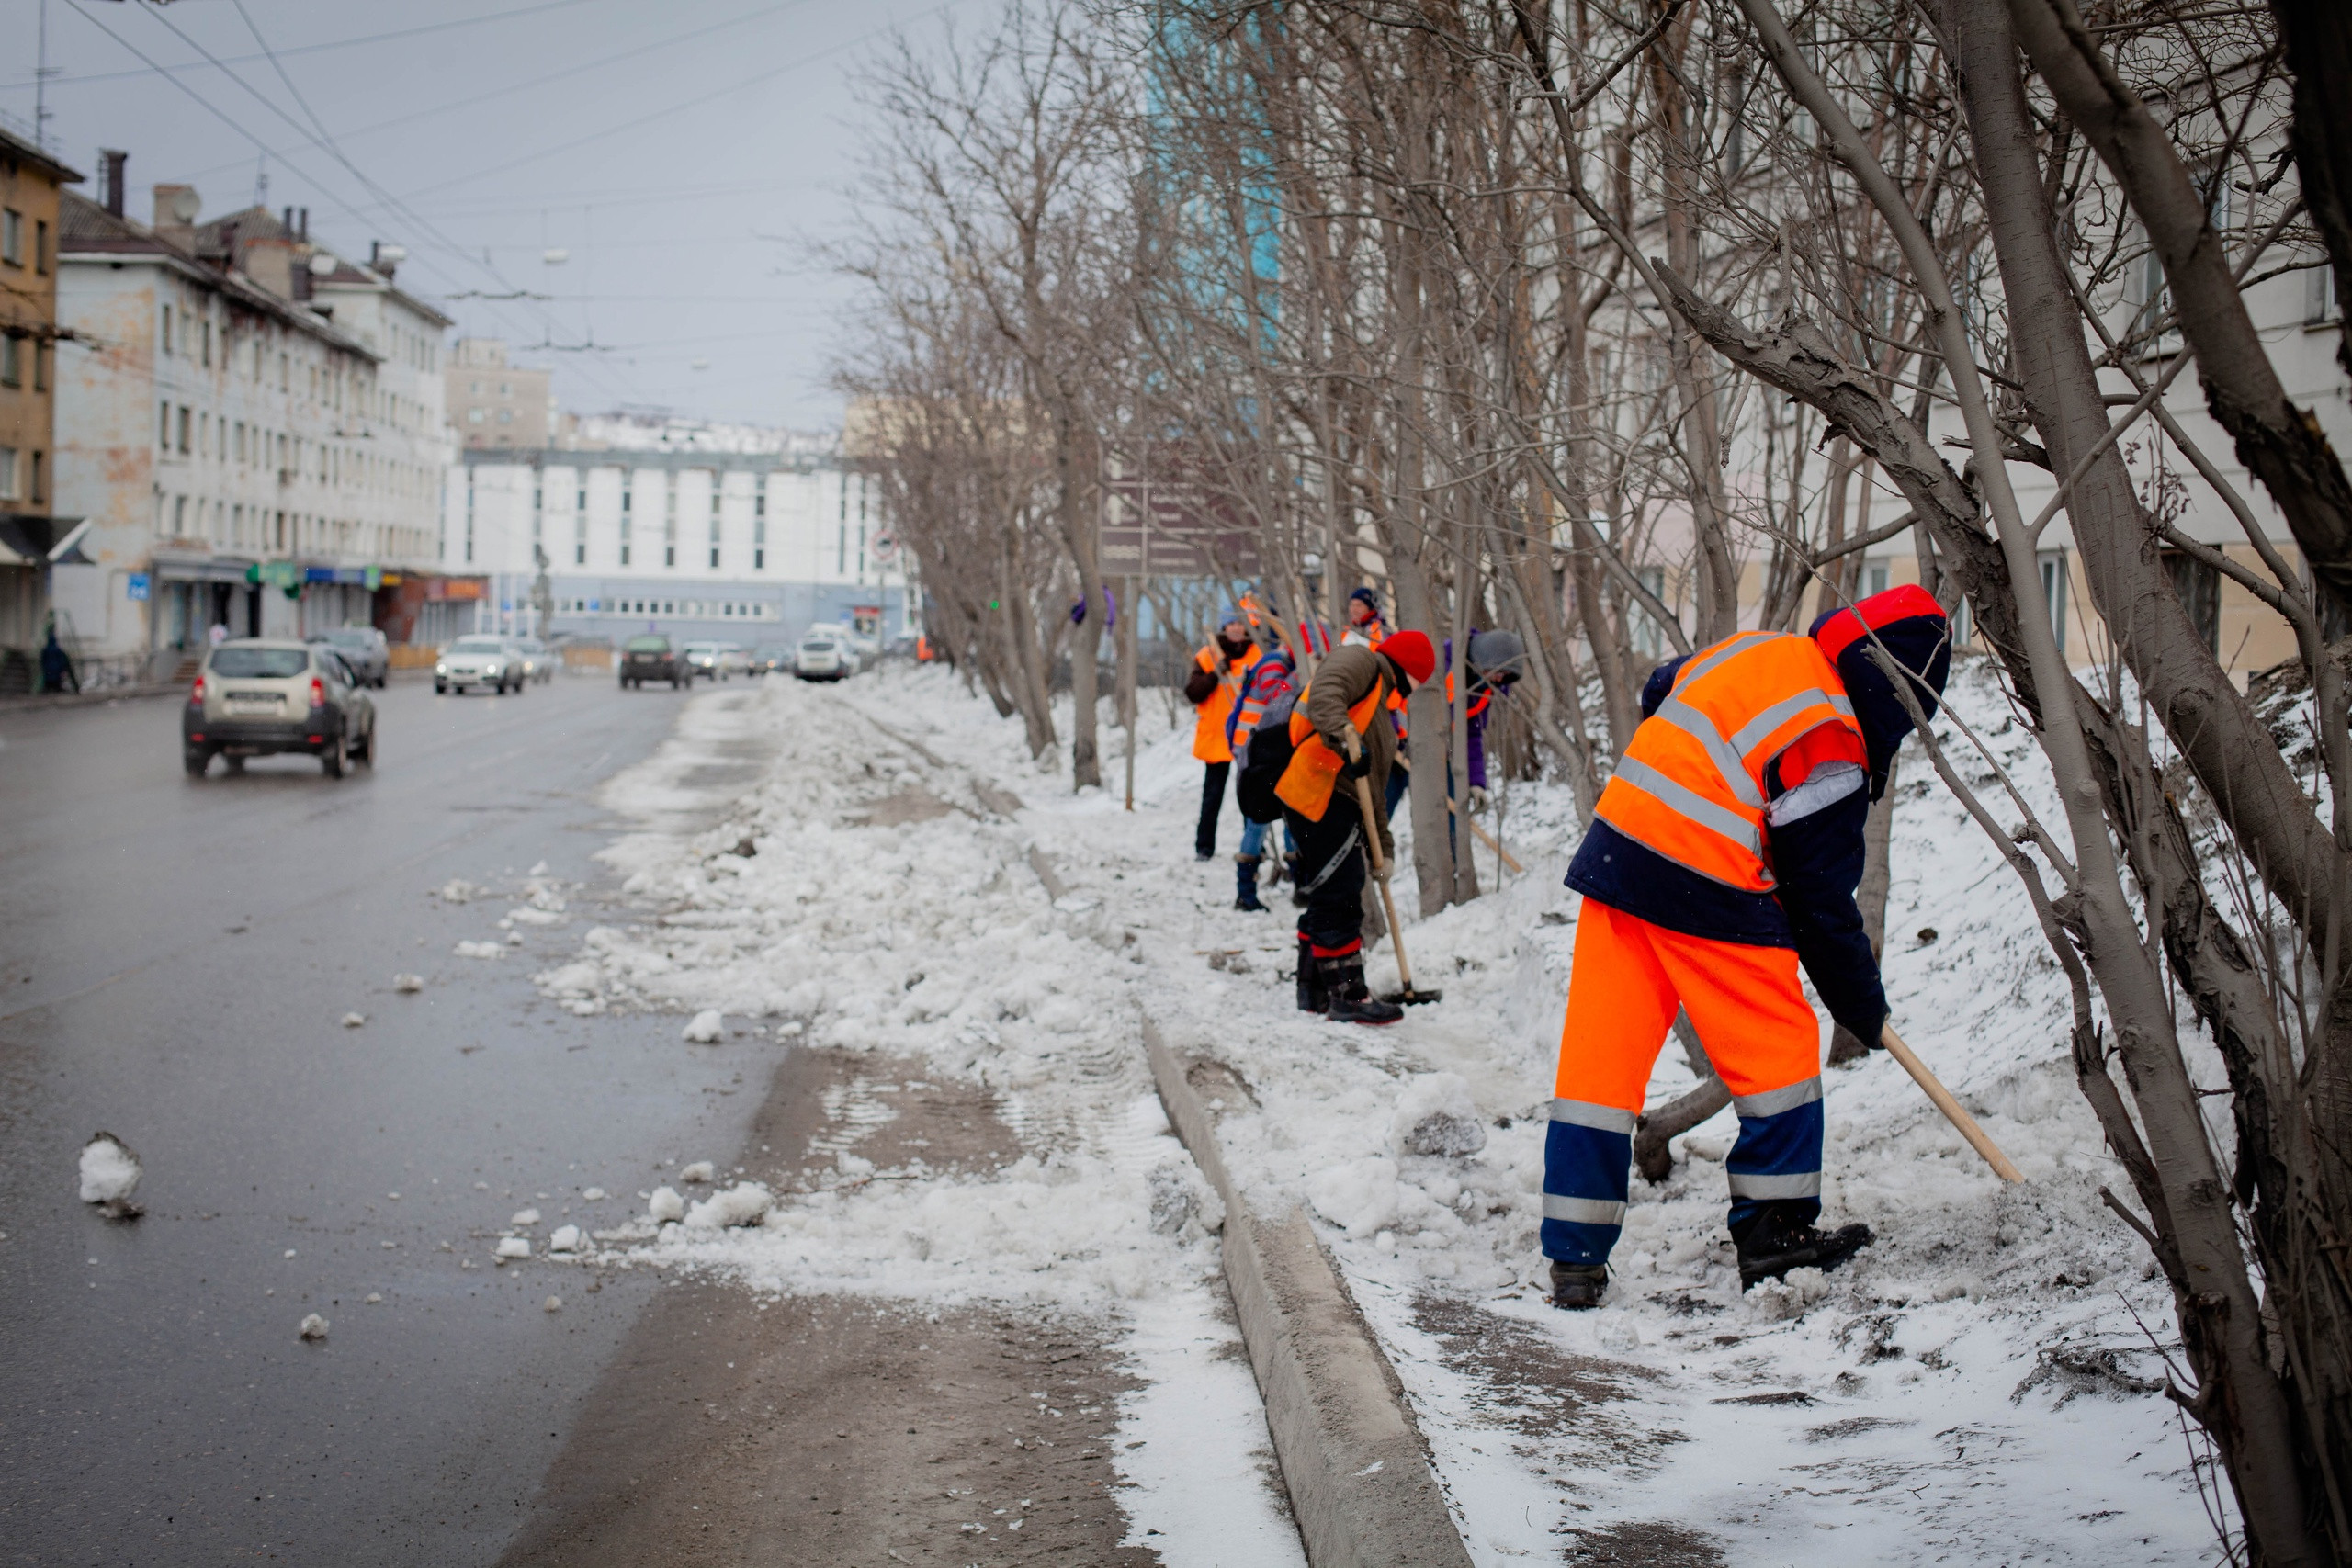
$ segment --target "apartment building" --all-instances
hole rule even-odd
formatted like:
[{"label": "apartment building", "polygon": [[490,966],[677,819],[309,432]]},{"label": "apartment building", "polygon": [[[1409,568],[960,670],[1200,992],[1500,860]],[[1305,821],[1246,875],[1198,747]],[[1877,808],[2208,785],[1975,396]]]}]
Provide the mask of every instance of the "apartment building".
[{"label": "apartment building", "polygon": [[156,186],[151,222],[126,215],[122,155],[108,154],[102,202],[68,195],[61,210],[60,316],[75,338],[58,365],[58,505],[91,521],[81,547],[90,564],[55,570],[52,593],[72,614],[85,652],[135,672],[163,671],[220,625],[234,635],[300,635],[338,624],[372,624],[379,597],[409,575],[437,570],[441,474],[448,454],[440,409],[441,338],[449,320],[396,288],[390,271],[344,259],[309,239],[306,216],[249,209],[199,224],[200,197],[187,186]]},{"label": "apartment building", "polygon": [[920,595],[881,516],[879,484],[831,452],[697,449],[687,442],[650,449],[467,451],[450,476],[447,502],[445,572],[487,572],[491,592],[479,609],[483,629],[560,631],[616,639],[648,630],[751,645],[790,643],[813,622],[854,623],[885,638],[913,635]]},{"label": "apartment building", "polygon": [[507,344],[499,339],[458,339],[446,374],[447,403],[451,422],[465,450],[537,450],[551,446],[551,372],[510,366]]},{"label": "apartment building", "polygon": [[46,636],[49,577],[55,560],[72,555],[72,523],[62,522],[54,507],[54,376],[57,344],[57,243],[61,191],[84,177],[23,137],[0,127],[0,688],[28,689],[36,650]]}]

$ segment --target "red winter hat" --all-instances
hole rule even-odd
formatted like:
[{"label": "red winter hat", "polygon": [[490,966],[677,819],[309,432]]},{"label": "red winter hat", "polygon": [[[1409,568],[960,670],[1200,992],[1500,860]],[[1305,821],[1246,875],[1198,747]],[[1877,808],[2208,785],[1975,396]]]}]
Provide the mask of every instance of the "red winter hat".
[{"label": "red winter hat", "polygon": [[1396,633],[1374,645],[1374,651],[1393,660],[1415,684],[1426,683],[1434,673],[1436,662],[1435,651],[1428,637],[1419,630],[1406,630]]}]

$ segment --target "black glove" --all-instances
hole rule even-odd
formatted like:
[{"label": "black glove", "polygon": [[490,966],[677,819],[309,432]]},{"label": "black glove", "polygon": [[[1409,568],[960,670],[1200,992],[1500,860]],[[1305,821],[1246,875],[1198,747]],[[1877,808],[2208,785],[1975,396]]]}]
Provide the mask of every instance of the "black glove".
[{"label": "black glove", "polygon": [[1340,778],[1351,783],[1367,776],[1369,769],[1369,749],[1360,749],[1352,757],[1343,757],[1339,773]]}]

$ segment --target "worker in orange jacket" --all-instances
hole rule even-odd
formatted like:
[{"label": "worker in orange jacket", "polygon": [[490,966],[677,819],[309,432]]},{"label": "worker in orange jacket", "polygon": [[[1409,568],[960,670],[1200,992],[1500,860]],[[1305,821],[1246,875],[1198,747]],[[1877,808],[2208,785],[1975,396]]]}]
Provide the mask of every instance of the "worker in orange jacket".
[{"label": "worker in orange jacket", "polygon": [[1196,708],[1196,725],[1192,752],[1205,764],[1200,815],[1196,829],[1196,860],[1205,862],[1214,858],[1217,825],[1230,774],[1233,753],[1227,734],[1227,717],[1233,712],[1249,672],[1261,655],[1240,606],[1228,604],[1221,611],[1218,629],[1211,643],[1197,651],[1184,688],[1185,696]]},{"label": "worker in orange jacket", "polygon": [[1298,1007],[1325,1013],[1333,1021],[1382,1025],[1400,1019],[1402,1009],[1372,997],[1364,982],[1362,939],[1365,818],[1358,781],[1368,783],[1374,806],[1370,826],[1379,833],[1385,853],[1394,856],[1394,839],[1377,805],[1395,757],[1395,738],[1387,719],[1386,700],[1433,675],[1436,653],[1425,633],[1408,630],[1391,635],[1375,647],[1343,645],[1323,660],[1292,710],[1288,736],[1295,749],[1275,789],[1298,860],[1298,890],[1306,897],[1298,928]]},{"label": "worker in orange jacket", "polygon": [[1820,1026],[1799,985],[1801,964],[1836,1021],[1875,1046],[1889,1009],[1854,894],[1863,867],[1865,818],[1913,721],[1876,654],[1894,661],[1920,710],[1932,716],[1950,671],[1950,626],[1935,599],[1905,585],[1820,618],[1808,637],[1746,631],[1658,669],[1643,694],[1644,718],[1603,793],[1566,881],[1582,895],[1547,1142],[1542,1235],[1558,1307],[1600,1305],[1627,1204],[1630,1145],[1657,1055],[1679,1009],[1686,1010],[1739,1116],[1739,1135],[1726,1160],[1730,1223],[1744,1289],[1800,1266],[1834,1268],[1872,1239],[1865,1224],[1819,1231],[1823,1138]]}]

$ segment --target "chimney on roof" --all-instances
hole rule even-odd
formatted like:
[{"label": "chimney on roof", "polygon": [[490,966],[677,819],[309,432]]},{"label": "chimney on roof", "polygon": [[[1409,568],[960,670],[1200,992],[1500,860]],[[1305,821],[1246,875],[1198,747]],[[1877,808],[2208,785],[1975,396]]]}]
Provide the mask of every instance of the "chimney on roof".
[{"label": "chimney on roof", "polygon": [[389,282],[394,278],[397,266],[405,260],[406,254],[404,246],[379,242],[371,242],[370,266]]},{"label": "chimney on roof", "polygon": [[119,218],[125,216],[125,169],[128,155],[126,151],[100,149],[103,170],[103,199],[106,211]]},{"label": "chimney on roof", "polygon": [[308,241],[308,209],[306,206],[298,209],[299,215],[299,223],[298,237],[306,242]]},{"label": "chimney on roof", "polygon": [[181,184],[159,184],[153,187],[153,227],[165,240],[184,247],[192,247],[194,241],[194,223],[201,209],[200,197],[194,186]]},{"label": "chimney on roof", "polygon": [[295,209],[289,205],[283,209],[281,221],[281,230],[283,236],[291,237],[294,233],[294,220]]}]

